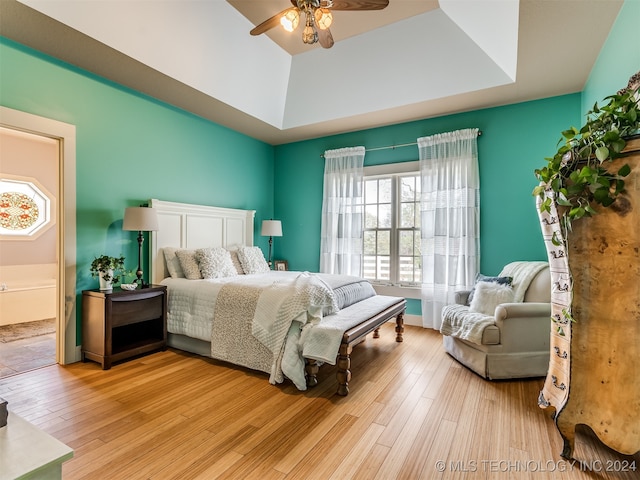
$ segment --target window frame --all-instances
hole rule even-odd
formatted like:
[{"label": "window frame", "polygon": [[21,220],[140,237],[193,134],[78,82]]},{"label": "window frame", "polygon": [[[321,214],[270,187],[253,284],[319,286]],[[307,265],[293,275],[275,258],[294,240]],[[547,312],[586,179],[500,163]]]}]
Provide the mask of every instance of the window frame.
[{"label": "window frame", "polygon": [[[410,298],[419,298],[420,282],[419,278],[416,282],[408,283],[399,281],[400,258],[399,245],[399,232],[416,229],[401,228],[399,224],[401,213],[401,198],[400,178],[404,176],[416,176],[420,179],[419,161],[411,161],[391,164],[364,167],[363,183],[369,180],[377,178],[392,178],[392,194],[391,228],[382,228],[390,231],[390,280],[370,280],[379,294],[400,295]],[[364,223],[366,218],[363,218],[363,258],[364,256],[364,232],[378,229],[367,229]],[[363,199],[363,210],[367,209]],[[367,187],[363,186],[363,191]]]}]

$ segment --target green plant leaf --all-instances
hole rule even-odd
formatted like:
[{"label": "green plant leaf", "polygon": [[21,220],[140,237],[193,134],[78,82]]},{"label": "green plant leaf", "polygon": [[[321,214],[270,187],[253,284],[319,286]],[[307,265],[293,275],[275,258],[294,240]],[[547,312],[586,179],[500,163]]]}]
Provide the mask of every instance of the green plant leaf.
[{"label": "green plant leaf", "polygon": [[608,196],[601,201],[603,202],[599,202],[605,207],[608,207],[615,202],[615,198],[613,198],[609,196]]},{"label": "green plant leaf", "polygon": [[626,145],[626,141],[624,139],[620,138],[619,139],[612,142],[611,145],[613,151],[617,153],[619,153],[624,149]]},{"label": "green plant leaf", "polygon": [[609,188],[602,187],[597,189],[593,192],[594,198],[598,203],[602,203],[606,200],[605,199],[609,198]]},{"label": "green plant leaf", "polygon": [[602,162],[608,158],[609,156],[609,149],[605,146],[601,146],[597,148],[595,152],[596,158]]},{"label": "green plant leaf", "polygon": [[543,196],[545,191],[545,187],[542,185],[537,185],[533,190],[532,195],[537,196]]},{"label": "green plant leaf", "polygon": [[631,170],[630,166],[628,164],[624,164],[618,171],[618,175],[624,177],[630,174]]},{"label": "green plant leaf", "polygon": [[586,212],[590,215],[595,215],[598,213],[591,205],[587,205],[585,208]]},{"label": "green plant leaf", "polygon": [[562,135],[564,138],[569,140],[574,138],[574,137],[580,133],[575,127],[571,127],[571,129],[563,131],[562,134]]},{"label": "green plant leaf", "polygon": [[608,131],[607,131],[602,138],[602,141],[606,143],[612,143],[618,141],[620,138],[619,132],[617,130],[613,129]]},{"label": "green plant leaf", "polygon": [[569,216],[574,219],[578,219],[583,217],[586,213],[584,208],[580,206],[578,207],[572,208],[569,212]]}]

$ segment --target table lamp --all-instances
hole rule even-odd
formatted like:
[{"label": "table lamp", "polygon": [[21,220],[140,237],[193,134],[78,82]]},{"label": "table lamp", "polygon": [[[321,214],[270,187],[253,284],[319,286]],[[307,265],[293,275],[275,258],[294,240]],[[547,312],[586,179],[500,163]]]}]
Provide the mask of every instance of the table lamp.
[{"label": "table lamp", "polygon": [[268,265],[271,270],[272,264],[271,258],[272,250],[273,236],[282,237],[282,226],[280,220],[272,220],[263,220],[261,230],[261,236],[269,236],[269,244]]},{"label": "table lamp", "polygon": [[142,246],[144,239],[142,231],[158,231],[158,225],[157,211],[154,208],[141,206],[139,207],[129,207],[125,209],[123,224],[123,230],[128,231],[138,231],[138,267],[136,273],[137,278],[135,281],[141,288],[145,288],[149,286],[143,279],[143,272],[141,264],[141,258]]}]

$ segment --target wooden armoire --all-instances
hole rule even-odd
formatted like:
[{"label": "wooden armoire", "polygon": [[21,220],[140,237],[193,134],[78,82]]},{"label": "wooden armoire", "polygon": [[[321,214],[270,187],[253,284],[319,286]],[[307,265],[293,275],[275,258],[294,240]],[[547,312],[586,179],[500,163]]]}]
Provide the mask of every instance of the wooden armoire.
[{"label": "wooden armoire", "polygon": [[[608,170],[616,171],[626,163],[633,169],[625,180],[626,191],[610,208],[603,208],[593,217],[574,221],[572,230],[560,245],[552,241],[553,235],[563,238],[555,207],[548,213],[539,213],[552,276],[552,312],[549,372],[539,397],[539,406],[551,412],[564,442],[562,457],[572,458],[576,425],[587,425],[605,445],[623,454],[633,454],[640,451],[640,137],[628,141],[624,157],[612,161]],[[576,322],[569,321],[568,311]]]}]

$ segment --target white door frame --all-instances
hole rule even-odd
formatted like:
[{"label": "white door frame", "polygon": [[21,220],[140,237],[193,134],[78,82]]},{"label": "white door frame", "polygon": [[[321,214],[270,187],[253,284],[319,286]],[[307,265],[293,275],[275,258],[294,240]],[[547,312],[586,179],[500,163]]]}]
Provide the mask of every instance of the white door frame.
[{"label": "white door frame", "polygon": [[0,106],[0,126],[59,140],[59,195],[57,203],[58,232],[57,319],[57,330],[56,361],[62,365],[79,361],[81,347],[76,345],[76,194],[76,126],[5,107]]}]

